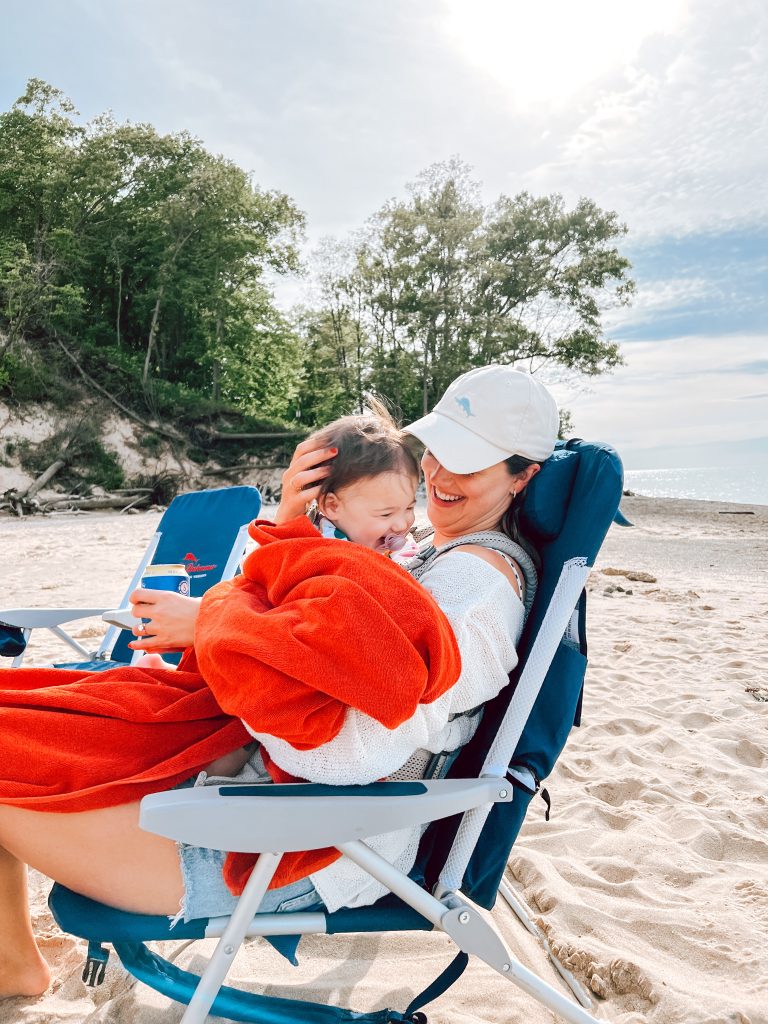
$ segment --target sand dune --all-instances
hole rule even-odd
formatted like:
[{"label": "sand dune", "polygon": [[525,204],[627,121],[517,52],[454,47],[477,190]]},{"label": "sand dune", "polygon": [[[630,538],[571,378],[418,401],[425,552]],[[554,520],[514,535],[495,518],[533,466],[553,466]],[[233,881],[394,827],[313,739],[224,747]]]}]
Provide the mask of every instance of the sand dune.
[{"label": "sand dune", "polygon": [[[535,801],[509,864],[509,881],[527,902],[559,957],[596,995],[596,1016],[618,1024],[766,1024],[768,1020],[768,729],[768,508],[634,498],[623,506],[635,529],[612,528],[589,585],[590,661],[582,727],[575,731],[548,785],[553,801],[552,819],[545,823],[542,803]],[[63,517],[25,522],[0,521],[6,603],[16,606],[113,604],[159,517],[147,514],[130,517]],[[240,955],[232,976],[246,983],[261,978],[271,993],[283,993],[290,984],[306,983],[306,997],[347,1003],[360,1010],[392,1004],[402,1009],[414,991],[438,973],[453,955],[448,940],[438,934],[381,939],[369,937],[309,938],[303,943],[298,971],[283,965],[276,953],[256,941]],[[31,897],[40,943],[54,970],[55,984],[41,1000],[10,1000],[0,1006],[0,1024],[75,1021],[151,1024],[179,1020],[180,1011],[129,979],[114,964],[102,989],[87,990],[80,980],[82,944],[57,932],[45,905],[46,879],[32,874]],[[553,1016],[491,971],[474,962],[454,989],[426,1010],[432,1024],[479,1024],[484,1021],[543,1024]],[[523,930],[509,910],[499,907],[492,916],[513,950],[554,984],[560,984],[536,939]],[[31,650],[31,665],[62,655],[56,641],[41,639]],[[204,947],[190,946],[177,954],[181,966],[201,964]],[[84,644],[97,642],[98,622],[86,622],[76,631]]]}]

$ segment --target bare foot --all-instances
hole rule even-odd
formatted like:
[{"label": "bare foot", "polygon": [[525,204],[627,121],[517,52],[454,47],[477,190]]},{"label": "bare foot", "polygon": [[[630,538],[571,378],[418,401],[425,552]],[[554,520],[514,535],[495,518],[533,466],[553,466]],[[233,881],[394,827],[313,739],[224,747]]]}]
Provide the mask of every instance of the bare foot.
[{"label": "bare foot", "polygon": [[34,960],[17,961],[4,953],[0,962],[0,998],[4,998],[24,996],[29,997],[42,995],[49,987],[51,978],[48,966],[43,957],[38,952]]},{"label": "bare foot", "polygon": [[175,664],[165,661],[160,654],[147,652],[136,663],[136,667],[147,669],[160,669],[158,668],[174,670],[178,667]]}]

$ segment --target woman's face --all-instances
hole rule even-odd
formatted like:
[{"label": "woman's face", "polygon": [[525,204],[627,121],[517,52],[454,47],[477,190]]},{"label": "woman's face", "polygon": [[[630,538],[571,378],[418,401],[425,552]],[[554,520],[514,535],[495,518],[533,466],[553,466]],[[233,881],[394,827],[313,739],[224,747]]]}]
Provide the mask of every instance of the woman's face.
[{"label": "woman's face", "polygon": [[514,494],[520,492],[540,467],[535,464],[513,477],[503,461],[477,473],[465,474],[451,473],[437,461],[430,451],[426,449],[421,462],[426,484],[428,517],[435,530],[435,544],[438,545],[467,534],[498,528]]}]

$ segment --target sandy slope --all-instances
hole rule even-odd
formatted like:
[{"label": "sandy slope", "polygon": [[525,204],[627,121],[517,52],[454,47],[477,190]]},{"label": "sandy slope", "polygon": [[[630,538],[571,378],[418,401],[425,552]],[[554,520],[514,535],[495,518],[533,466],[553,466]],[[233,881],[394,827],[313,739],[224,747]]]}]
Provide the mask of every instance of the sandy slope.
[{"label": "sandy slope", "polygon": [[[555,805],[548,825],[536,800],[510,863],[510,878],[575,973],[602,996],[595,1012],[602,1019],[619,1023],[764,1024],[768,1019],[768,789],[766,785],[768,693],[768,508],[637,498],[623,502],[635,529],[612,528],[590,583],[590,663],[582,729],[575,731],[548,785]],[[158,516],[147,514],[130,517],[69,517],[26,522],[0,521],[0,552],[5,569],[3,603],[10,605],[113,604]],[[441,970],[452,954],[445,937],[306,939],[299,971],[283,968],[277,954],[255,942],[237,961],[234,976],[266,979],[273,993],[302,980],[320,1000],[345,1000],[357,1009],[406,1004],[411,993]],[[104,1021],[148,1023],[179,1020],[180,1013],[112,967],[101,990],[86,990],[79,979],[81,944],[58,934],[44,906],[45,879],[32,876],[33,910],[44,950],[54,966],[55,986],[42,1000],[6,1002],[0,1009],[0,1022]],[[553,1017],[491,972],[474,963],[453,990],[428,1010],[431,1024],[478,1024],[483,1021],[543,1024]],[[507,910],[496,909],[493,915],[512,948],[557,985],[543,953]],[[30,664],[56,655],[55,642],[44,641],[33,649]],[[605,575],[606,568],[649,573],[656,582],[631,581],[624,575]],[[179,964],[200,964],[200,948],[181,951]],[[97,623],[85,623],[78,631],[85,644],[94,643]]]}]

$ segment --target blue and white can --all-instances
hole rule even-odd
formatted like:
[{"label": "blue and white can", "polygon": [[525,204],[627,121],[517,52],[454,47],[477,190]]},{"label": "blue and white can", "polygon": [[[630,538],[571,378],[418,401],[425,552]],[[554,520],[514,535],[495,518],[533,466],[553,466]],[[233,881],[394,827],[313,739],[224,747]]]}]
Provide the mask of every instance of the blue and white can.
[{"label": "blue and white can", "polygon": [[145,568],[140,584],[141,588],[175,592],[185,596],[190,596],[190,580],[188,572],[183,564],[153,564]]}]

